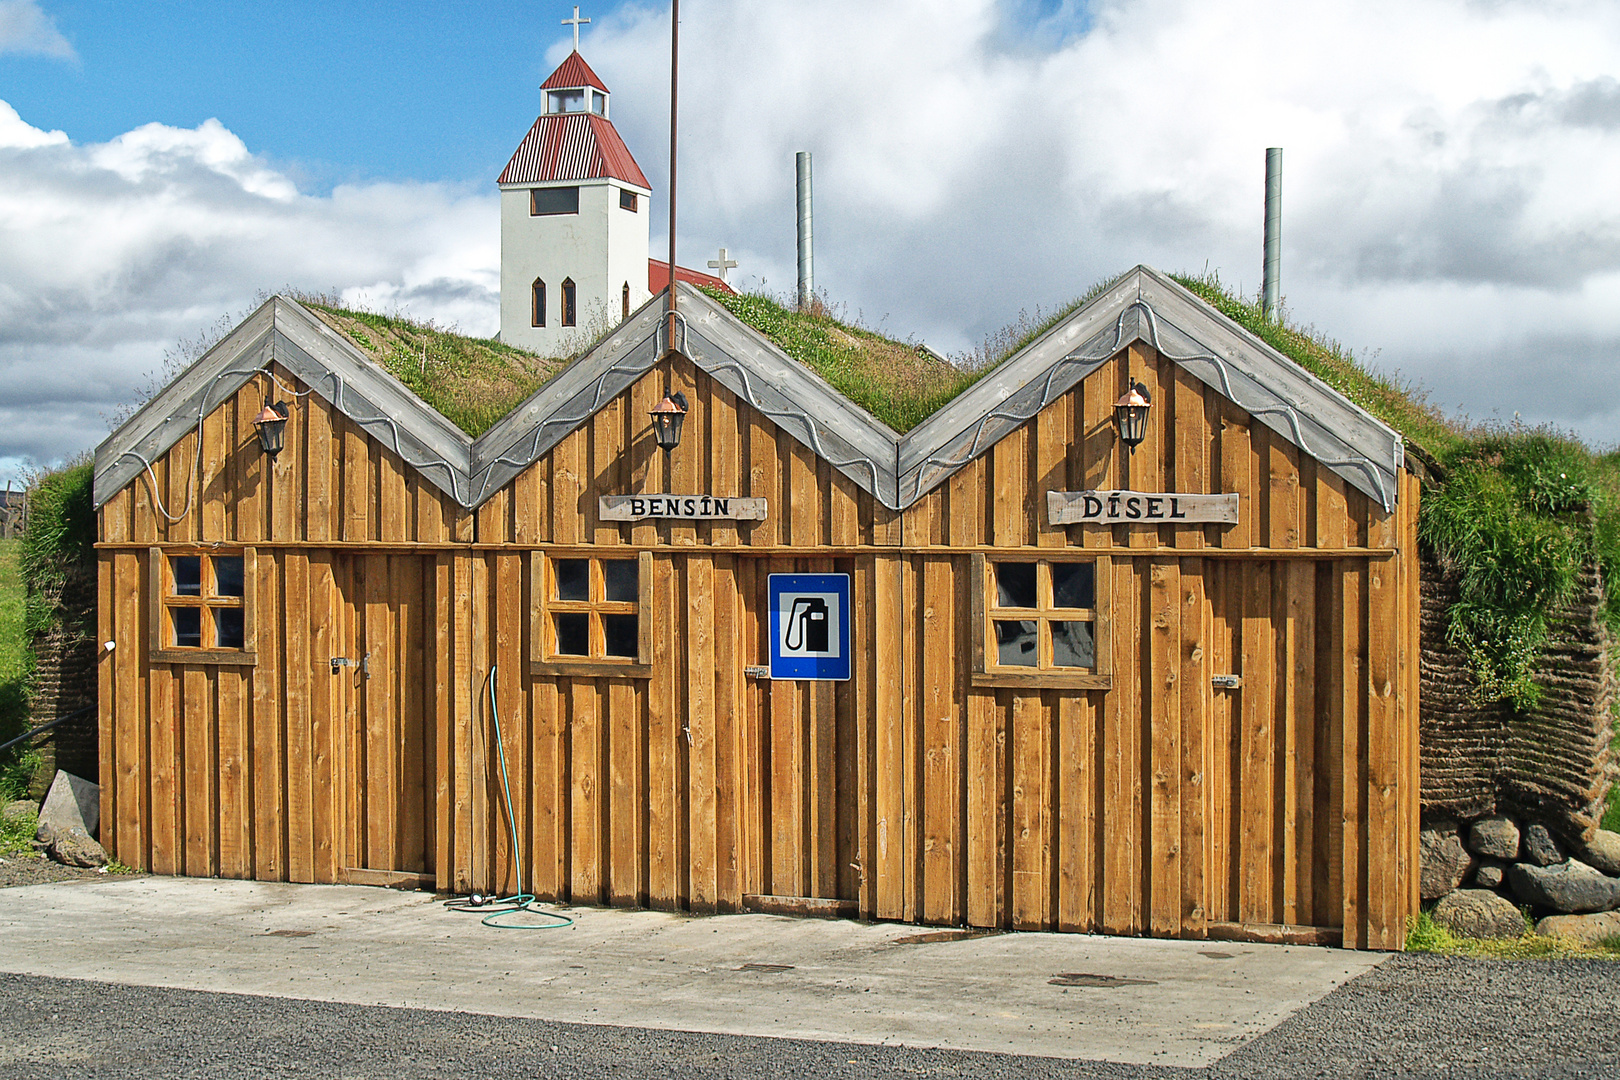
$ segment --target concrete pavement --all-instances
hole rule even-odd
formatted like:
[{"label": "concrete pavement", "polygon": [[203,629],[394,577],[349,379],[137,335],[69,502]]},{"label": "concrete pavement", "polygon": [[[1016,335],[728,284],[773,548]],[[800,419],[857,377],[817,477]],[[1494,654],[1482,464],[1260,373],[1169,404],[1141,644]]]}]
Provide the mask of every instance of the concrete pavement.
[{"label": "concrete pavement", "polygon": [[1386,955],[1321,948],[1023,933],[909,942],[932,928],[749,915],[701,917],[595,908],[558,908],[578,921],[567,929],[523,931],[484,928],[477,916],[451,912],[427,895],[370,888],[148,877],[0,889],[0,971],[131,984],[647,1028],[979,1051],[1189,1067],[1206,1066],[1384,959]]}]

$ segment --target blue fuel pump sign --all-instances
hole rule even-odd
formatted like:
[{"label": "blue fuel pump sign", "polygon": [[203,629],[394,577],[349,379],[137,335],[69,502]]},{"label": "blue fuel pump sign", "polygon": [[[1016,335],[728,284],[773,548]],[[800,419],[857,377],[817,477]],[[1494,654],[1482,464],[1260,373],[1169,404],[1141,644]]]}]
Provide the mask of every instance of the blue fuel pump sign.
[{"label": "blue fuel pump sign", "polygon": [[768,581],[771,647],[769,669],[772,680],[849,680],[851,671],[850,574],[770,574]]}]

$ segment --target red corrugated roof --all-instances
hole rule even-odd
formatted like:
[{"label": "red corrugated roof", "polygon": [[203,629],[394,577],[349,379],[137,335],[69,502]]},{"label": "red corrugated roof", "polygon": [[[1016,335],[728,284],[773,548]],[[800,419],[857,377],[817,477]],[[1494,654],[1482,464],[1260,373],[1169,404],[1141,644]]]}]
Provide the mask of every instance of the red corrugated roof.
[{"label": "red corrugated roof", "polygon": [[602,117],[587,113],[542,114],[527,134],[498,180],[502,184],[520,184],[610,177],[649,190],[651,186],[611,122]]},{"label": "red corrugated roof", "polygon": [[[677,280],[694,286],[716,288],[725,292],[735,294],[735,290],[716,276],[683,267],[677,265],[676,272]],[[649,258],[649,291],[655,295],[667,289],[669,278],[668,262]]]},{"label": "red corrugated roof", "polygon": [[542,90],[583,87],[588,86],[606,93],[608,89],[577,51],[571,53],[565,60],[541,85]]}]

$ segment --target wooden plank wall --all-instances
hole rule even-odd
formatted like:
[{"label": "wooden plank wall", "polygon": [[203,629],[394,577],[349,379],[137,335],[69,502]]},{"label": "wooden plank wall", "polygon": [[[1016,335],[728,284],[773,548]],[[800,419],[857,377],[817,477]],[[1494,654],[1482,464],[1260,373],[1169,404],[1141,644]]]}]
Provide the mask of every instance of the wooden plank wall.
[{"label": "wooden plank wall", "polygon": [[[397,870],[430,872],[442,890],[525,888],[552,899],[734,911],[748,893],[848,898],[868,917],[938,923],[1190,936],[1291,924],[1343,929],[1345,944],[1396,949],[1416,903],[1416,568],[1392,552],[1414,550],[1418,484],[1407,477],[1392,516],[1150,349],[1133,346],[901,515],[889,511],[770,422],[684,362],[661,364],[469,516],[355,426],[311,397],[301,398],[272,481],[243,446],[264,391],[253,383],[203,425],[202,512],[166,528],[140,480],[103,510],[102,584],[110,636],[127,641],[144,627],[144,545],[227,539],[260,544],[261,619],[259,668],[180,670],[120,649],[106,674],[104,794],[117,857],[158,871],[324,880],[369,850],[371,813],[349,793],[319,804],[316,779],[330,774],[333,790],[416,784],[424,806],[396,793],[387,806],[426,854],[415,864],[391,841]],[[1068,691],[972,687],[966,667],[971,553],[1078,548],[1113,556],[1112,690]],[[654,550],[654,668],[649,679],[530,676],[530,550],[579,552]],[[376,771],[335,733],[375,746],[371,727],[304,721],[326,651],[317,610],[325,596],[337,636],[386,627],[397,666],[424,688],[419,757]],[[764,662],[767,575],[831,570],[853,575],[856,673],[848,684],[775,682],[745,678],[743,667]],[[1230,527],[1048,527],[1045,490],[1125,487],[1240,493],[1240,524]],[[640,489],[765,495],[771,514],[760,523],[619,524],[597,519],[595,494]],[[1133,457],[1117,453],[1111,411],[1129,372],[1154,394],[1148,439]],[[645,416],[668,387],[693,402],[681,448],[668,461],[654,446]],[[181,504],[193,443],[182,442],[154,468],[163,497]],[[498,715],[522,863],[514,859],[491,716]],[[355,585],[351,543],[394,562]],[[409,690],[366,690],[361,716],[397,709]],[[420,633],[382,616],[400,606],[425,612]],[[1240,689],[1213,689],[1212,675],[1241,675]],[[189,743],[193,702],[205,734]]]}]

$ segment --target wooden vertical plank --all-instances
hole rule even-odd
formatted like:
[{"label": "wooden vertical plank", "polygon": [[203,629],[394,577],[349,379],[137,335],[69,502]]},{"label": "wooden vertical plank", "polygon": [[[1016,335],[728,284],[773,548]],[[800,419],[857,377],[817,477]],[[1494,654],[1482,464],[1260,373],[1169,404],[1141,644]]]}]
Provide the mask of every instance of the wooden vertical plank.
[{"label": "wooden vertical plank", "polygon": [[[1401,831],[1397,807],[1400,749],[1395,693],[1399,640],[1396,563],[1387,558],[1368,560],[1365,581],[1367,600],[1366,649],[1365,840],[1366,891],[1365,895],[1366,943],[1368,948],[1399,949],[1405,933],[1397,867]],[[1393,544],[1393,535],[1376,535],[1388,518],[1375,527],[1373,545]]]},{"label": "wooden vertical plank", "polygon": [[[809,824],[806,818],[806,729],[804,720],[803,683],[782,680],[770,682],[768,689],[767,704],[770,738],[769,808],[771,828],[770,888],[774,895],[808,895],[806,839]],[[772,560],[770,569],[774,574],[793,571],[793,562]]]},{"label": "wooden vertical plank", "polygon": [[[932,558],[922,561],[920,666],[919,703],[923,738],[922,867],[922,921],[951,923],[960,919],[962,904],[957,890],[962,812],[960,801],[961,748],[958,744],[960,703],[956,699],[956,658],[961,655],[959,626],[955,614],[955,562],[949,558]],[[1000,847],[1000,830],[984,840]],[[998,759],[1005,746],[997,746]]]},{"label": "wooden vertical plank", "polygon": [[1212,690],[1207,662],[1211,629],[1202,560],[1186,559],[1181,562],[1180,703],[1181,743],[1181,897],[1180,928],[1183,936],[1203,937],[1209,908],[1208,806],[1213,793],[1207,780],[1212,753]]},{"label": "wooden vertical plank", "polygon": [[1011,797],[1008,810],[1010,839],[1011,885],[1008,906],[1012,928],[1037,930],[1049,928],[1048,900],[1051,894],[1050,847],[1047,829],[1047,778],[1050,774],[1048,714],[1039,693],[1020,689],[1009,693],[1010,715],[1007,728]]},{"label": "wooden vertical plank", "polygon": [[1102,922],[1106,933],[1136,933],[1142,930],[1143,800],[1141,652],[1145,584],[1134,559],[1113,559],[1113,669],[1117,674],[1113,690],[1107,697],[1109,708],[1104,719],[1104,886]]},{"label": "wooden vertical plank", "polygon": [[[115,658],[98,649],[96,669],[96,717],[98,736],[98,767],[100,842],[113,858],[118,858],[121,831],[118,805],[120,759],[128,757],[133,748],[128,743],[119,747],[120,726],[116,710]],[[97,552],[96,643],[115,642],[114,609],[115,605],[114,556],[113,552]],[[97,522],[98,539],[105,539],[105,528]],[[133,851],[136,846],[132,839],[127,842]],[[140,865],[138,855],[133,865]]]},{"label": "wooden vertical plank", "polygon": [[242,879],[251,877],[251,814],[245,683],[242,668],[222,666],[217,674],[218,758],[219,777],[218,818],[219,847],[218,872],[222,877]]},{"label": "wooden vertical plank", "polygon": [[740,629],[738,562],[732,556],[716,559],[713,588],[713,618],[715,744],[717,904],[722,911],[739,911],[744,892],[745,832],[742,824],[746,810],[743,781],[746,729],[745,690],[742,671],[745,662],[744,642]]},{"label": "wooden vertical plank", "polygon": [[1149,756],[1149,895],[1147,899],[1150,932],[1159,937],[1179,934],[1182,922],[1182,769],[1180,680],[1182,627],[1180,564],[1176,560],[1151,562],[1148,569],[1149,584],[1148,671],[1144,683],[1150,700],[1144,702]]},{"label": "wooden vertical plank", "polygon": [[[1347,649],[1345,638],[1343,560],[1319,564],[1317,586],[1318,607],[1315,693],[1316,727],[1314,735],[1319,779],[1312,806],[1316,833],[1312,841],[1318,853],[1313,870],[1312,897],[1316,924],[1342,926],[1343,910],[1343,821],[1344,773],[1343,762]],[[1330,470],[1318,470],[1316,489],[1316,532],[1318,545],[1325,548],[1345,547],[1347,539],[1346,483]]]},{"label": "wooden vertical plank", "polygon": [[873,559],[873,603],[874,647],[873,651],[875,828],[876,915],[883,919],[902,919],[906,904],[907,815],[910,804],[906,797],[906,745],[902,686],[906,671],[902,657],[903,592],[902,587],[903,559],[893,556],[879,556]]},{"label": "wooden vertical plank", "polygon": [[[628,490],[625,474],[626,456],[623,451],[626,443],[626,397],[621,395],[610,400],[588,421],[587,428],[590,434],[589,450],[591,457],[588,475],[592,482],[587,496]],[[585,534],[594,544],[615,545],[622,542],[621,525],[600,520],[598,500],[594,497],[586,497],[584,508],[587,526]],[[699,452],[695,445],[691,451]]]},{"label": "wooden vertical plank", "polygon": [[716,791],[715,662],[713,630],[714,610],[714,563],[708,555],[694,555],[688,560],[685,646],[686,694],[685,738],[687,743],[689,768],[687,802],[689,815],[686,826],[690,845],[690,901],[694,911],[714,911],[718,897]]},{"label": "wooden vertical plank", "polygon": [[200,427],[201,453],[198,463],[199,479],[197,496],[198,504],[199,539],[206,542],[220,542],[234,537],[227,531],[227,509],[234,495],[228,482],[230,460],[227,456],[227,445],[234,402],[228,398],[204,418]]},{"label": "wooden vertical plank", "polygon": [[1318,782],[1316,737],[1317,693],[1316,564],[1305,560],[1294,560],[1286,564],[1288,617],[1286,626],[1289,693],[1286,707],[1289,727],[1288,741],[1292,786],[1287,805],[1293,816],[1291,845],[1284,851],[1294,869],[1294,882],[1289,894],[1285,920],[1315,926],[1314,882],[1317,857],[1315,807]]},{"label": "wooden vertical plank", "polygon": [[[834,683],[815,680],[804,691],[804,723],[806,830],[805,839],[807,895],[834,899],[839,895],[838,818],[838,795],[839,773],[836,751],[837,716]],[[808,560],[808,570],[813,573],[828,573],[832,567],[830,560]]]},{"label": "wooden vertical plank", "polygon": [[[693,431],[701,444],[706,427],[707,399],[696,392],[696,376],[701,377],[690,362],[675,355],[667,362],[668,388],[685,394],[689,402],[689,409],[685,423],[687,430]],[[702,467],[708,456],[706,446],[694,446],[689,452],[675,454],[665,459],[671,492],[686,494],[698,492],[704,471]],[[685,547],[697,544],[697,530],[694,525],[677,523],[665,527],[669,543]]]},{"label": "wooden vertical plank", "polygon": [[788,513],[788,543],[800,547],[821,543],[823,518],[821,502],[822,488],[817,482],[817,467],[819,459],[806,447],[782,433],[778,438],[779,445],[784,445],[789,500]]},{"label": "wooden vertical plank", "polygon": [[[738,412],[736,398],[718,382],[706,379],[710,388],[707,415],[709,429],[710,465],[713,492],[719,496],[741,495],[739,476],[745,467],[743,445],[745,433]],[[709,528],[709,542],[712,547],[731,547],[738,543],[738,524],[733,521],[715,521]]]},{"label": "wooden vertical plank", "polygon": [[308,602],[302,616],[309,622],[309,693],[312,856],[315,881],[336,883],[344,866],[344,815],[340,798],[354,778],[345,775],[339,764],[346,741],[340,729],[346,718],[346,699],[340,684],[345,675],[333,676],[323,662],[333,656],[349,656],[338,630],[340,600],[335,587],[331,556],[325,551],[313,551],[308,560]]},{"label": "wooden vertical plank", "polygon": [[218,851],[215,830],[218,819],[216,704],[214,682],[208,669],[200,666],[185,665],[182,677],[184,718],[183,727],[183,796],[185,840],[185,871],[188,876],[203,877],[216,876],[218,869]]},{"label": "wooden vertical plank", "polygon": [[1367,795],[1365,769],[1367,747],[1365,743],[1367,674],[1364,665],[1365,647],[1364,630],[1365,578],[1364,562],[1347,560],[1341,563],[1342,601],[1337,610],[1342,629],[1343,650],[1341,775],[1342,911],[1343,943],[1346,948],[1369,948],[1367,919],[1366,812]]},{"label": "wooden vertical plank", "polygon": [[1275,922],[1276,853],[1272,842],[1275,804],[1275,638],[1273,622],[1272,563],[1245,563],[1242,572],[1244,584],[1241,709],[1241,847],[1237,854],[1241,862],[1239,907],[1242,922]]},{"label": "wooden vertical plank", "polygon": [[1252,419],[1244,412],[1228,402],[1222,401],[1220,415],[1220,490],[1239,495],[1238,521],[1220,532],[1220,546],[1225,549],[1250,547],[1254,540],[1257,506],[1253,478],[1254,468],[1251,432]]},{"label": "wooden vertical plank", "polygon": [[286,665],[282,645],[283,613],[281,599],[286,554],[265,548],[256,557],[255,637],[259,663],[252,669],[252,727],[254,832],[253,853],[253,876],[260,881],[285,881],[287,874],[286,826],[287,790],[284,780],[285,714],[281,680]]},{"label": "wooden vertical plank", "polygon": [[653,670],[647,693],[648,725],[648,877],[649,903],[656,907],[674,908],[680,895],[683,879],[680,840],[684,827],[680,820],[678,786],[683,782],[676,739],[682,737],[678,693],[678,667],[685,659],[672,647],[678,635],[680,614],[677,608],[677,565],[674,557],[655,557],[653,564],[654,619]]},{"label": "wooden vertical plank", "polygon": [[[1157,352],[1143,343],[1137,341],[1128,347],[1127,377],[1141,383],[1156,406],[1149,409],[1144,440],[1135,453],[1126,452],[1124,460],[1129,482],[1125,486],[1133,490],[1154,491],[1166,490],[1164,471],[1165,454],[1174,452],[1169,442],[1165,403],[1167,398],[1160,385]],[[1160,527],[1149,525],[1124,526],[1131,547],[1152,547],[1161,544]]]},{"label": "wooden vertical plank", "polygon": [[179,681],[173,664],[151,665],[148,682],[151,768],[151,868],[154,873],[168,875],[184,873],[183,823],[180,815],[182,794],[178,765],[183,718],[180,713]]},{"label": "wooden vertical plank", "polygon": [[[1119,486],[1119,461],[1123,448],[1118,442],[1112,420],[1114,403],[1120,391],[1115,386],[1123,386],[1123,377],[1119,372],[1119,360],[1106,362],[1080,384],[1082,420],[1079,459],[1071,465],[1073,481],[1079,489],[1111,489]],[[1071,539],[1077,530],[1080,542],[1086,547],[1107,547],[1113,544],[1113,529],[1107,525],[1071,526]]]},{"label": "wooden vertical plank", "polygon": [[[378,499],[379,511],[378,538],[384,543],[398,543],[408,539],[407,528],[406,487],[404,465],[393,452],[385,448],[379,453],[378,468]],[[503,488],[501,496],[507,494]]]},{"label": "wooden vertical plank", "polygon": [[1032,540],[1031,517],[1028,505],[1031,500],[1031,487],[1029,471],[1029,431],[1030,425],[1026,424],[1007,434],[995,444],[990,453],[990,470],[993,483],[991,525],[993,531],[991,542],[998,548],[1013,548],[1028,545]]},{"label": "wooden vertical plank", "polygon": [[103,640],[113,639],[118,645],[111,657],[102,656],[101,673],[113,672],[112,691],[100,697],[101,723],[115,730],[116,847],[114,852],[121,862],[140,869],[151,869],[146,789],[151,778],[146,753],[148,722],[145,672],[149,669],[146,624],[141,618],[143,573],[139,553],[124,550],[100,555],[103,572],[110,574],[108,602],[97,611],[100,618],[112,620],[112,630]]},{"label": "wooden vertical plank", "polygon": [[751,497],[766,497],[771,508],[764,521],[753,523],[745,534],[746,542],[755,545],[776,545],[783,541],[782,523],[785,507],[782,501],[781,469],[777,454],[777,429],[773,424],[752,408],[746,410],[748,447],[748,492]]},{"label": "wooden vertical plank", "polygon": [[325,543],[334,538],[334,521],[338,481],[336,456],[338,444],[334,431],[332,407],[313,395],[303,399],[306,428],[306,500],[304,510],[305,538],[312,543]]},{"label": "wooden vertical plank", "polygon": [[641,874],[645,820],[645,779],[643,765],[642,714],[635,683],[624,678],[607,681],[607,706],[610,795],[608,799],[609,849],[607,890],[609,902],[619,906],[635,906],[644,902],[645,890]]},{"label": "wooden vertical plank", "polygon": [[314,883],[313,774],[310,700],[312,676],[308,616],[310,598],[308,553],[292,549],[285,554],[285,592],[288,617],[283,624],[286,646],[285,692],[287,813],[289,881]]},{"label": "wooden vertical plank", "polygon": [[602,773],[600,695],[594,679],[569,679],[570,726],[569,730],[572,794],[570,813],[571,834],[570,841],[571,895],[576,902],[599,903],[603,901],[603,814],[601,784]]},{"label": "wooden vertical plank", "polygon": [[[1210,477],[1209,461],[1212,438],[1207,419],[1203,384],[1178,365],[1171,365],[1174,380],[1166,387],[1174,410],[1174,471],[1173,490],[1183,492],[1204,492],[1208,490]],[[1174,530],[1172,543],[1179,548],[1202,548],[1206,540],[1204,528],[1182,527]]]},{"label": "wooden vertical plank", "polygon": [[[531,829],[527,814],[531,784],[526,746],[529,742],[522,689],[527,681],[523,651],[524,612],[522,603],[523,557],[513,552],[490,555],[492,587],[489,610],[492,627],[490,645],[497,714],[489,718],[492,734],[498,730],[500,738],[491,763],[502,771],[502,786],[493,813],[493,827],[505,838],[502,849],[505,853],[497,878],[503,896],[531,883],[527,866],[521,866],[510,839],[516,834],[519,848]],[[407,836],[411,835],[411,819],[402,815],[401,826]],[[414,768],[409,754],[401,762],[408,775]],[[506,802],[509,788],[511,805]]]},{"label": "wooden vertical plank", "polygon": [[1057,787],[1058,895],[1057,929],[1086,933],[1096,929],[1097,875],[1096,817],[1097,750],[1092,741],[1100,693],[1073,694],[1058,695]]},{"label": "wooden vertical plank", "polygon": [[1067,526],[1050,526],[1045,504],[1045,492],[1067,489],[1067,452],[1074,439],[1074,427],[1071,409],[1074,398],[1073,393],[1060,395],[1034,418],[1033,457],[1033,474],[1027,506],[1030,517],[1030,534],[1037,545],[1044,547],[1063,547],[1068,543]]}]

